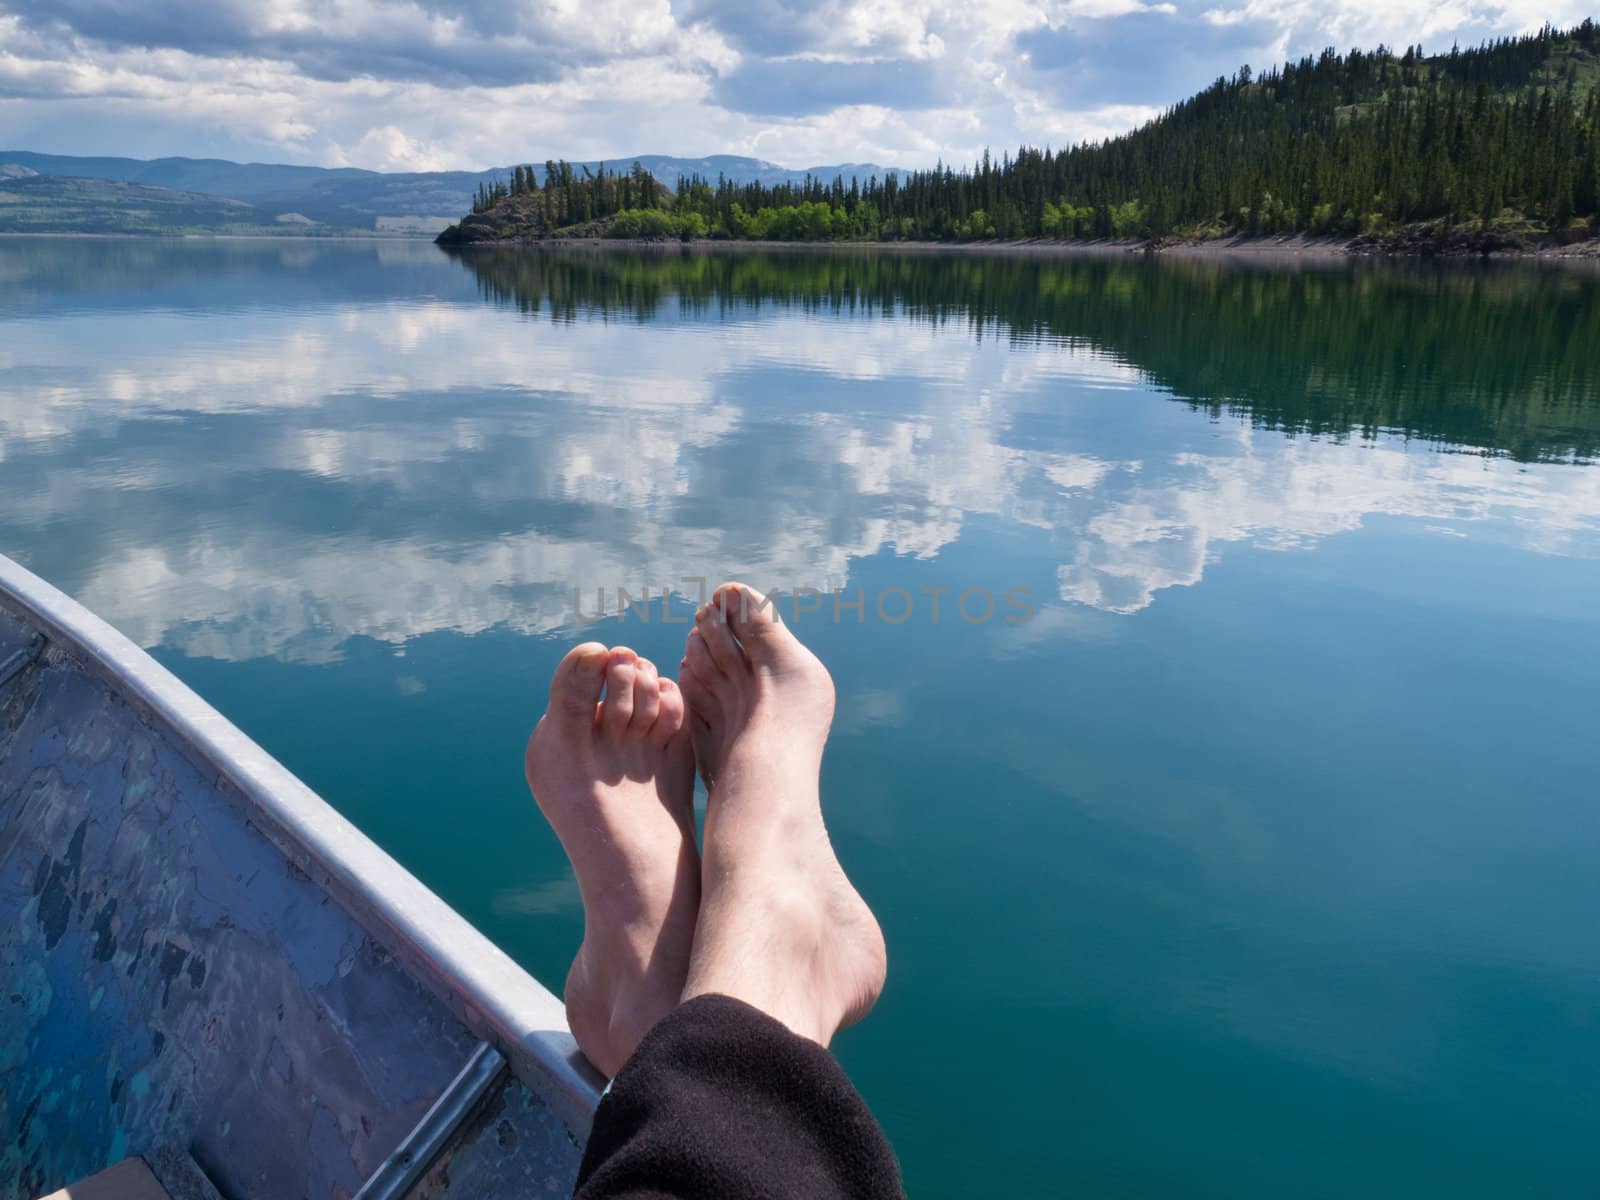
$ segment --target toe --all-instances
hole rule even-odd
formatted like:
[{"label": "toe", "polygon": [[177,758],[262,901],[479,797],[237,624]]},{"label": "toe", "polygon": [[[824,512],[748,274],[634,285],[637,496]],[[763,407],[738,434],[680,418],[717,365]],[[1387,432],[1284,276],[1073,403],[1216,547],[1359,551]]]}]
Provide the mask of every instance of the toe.
[{"label": "toe", "polygon": [[605,646],[596,642],[586,642],[569,651],[555,671],[550,686],[550,711],[571,719],[579,719],[586,723],[592,722],[605,680],[608,652]]},{"label": "toe", "polygon": [[650,736],[663,746],[683,732],[683,726],[688,725],[688,698],[682,688],[667,678],[663,679],[659,688],[659,709],[656,713],[656,723],[650,726]]},{"label": "toe", "polygon": [[682,731],[685,718],[686,702],[684,693],[672,679],[659,679],[657,688],[658,698],[657,716],[651,729],[652,736],[665,743]]},{"label": "toe", "polygon": [[[683,666],[696,677],[699,683],[709,690],[724,681],[724,676],[713,657],[702,629],[697,625],[688,635]],[[684,679],[680,671],[680,684]]]},{"label": "toe", "polygon": [[634,702],[634,685],[638,673],[637,656],[627,647],[616,647],[610,651],[605,673],[605,697],[601,707],[600,722],[603,729],[613,738],[618,737],[625,731],[632,717]]},{"label": "toe", "polygon": [[633,733],[642,733],[649,731],[658,718],[660,707],[660,680],[655,666],[648,660],[640,658],[637,663],[633,687],[632,715],[629,727]]},{"label": "toe", "polygon": [[737,679],[748,671],[747,660],[735,639],[722,610],[713,604],[704,607],[697,616],[696,630],[700,633],[709,654],[721,673],[731,679]]},{"label": "toe", "polygon": [[691,632],[685,658],[680,664],[679,685],[686,707],[694,714],[705,721],[720,715],[720,708],[715,691],[710,681],[716,674],[700,639]]},{"label": "toe", "polygon": [[729,581],[719,586],[712,596],[711,607],[726,613],[727,623],[752,662],[761,662],[775,652],[779,653],[794,638],[778,616],[776,602],[747,585]]}]

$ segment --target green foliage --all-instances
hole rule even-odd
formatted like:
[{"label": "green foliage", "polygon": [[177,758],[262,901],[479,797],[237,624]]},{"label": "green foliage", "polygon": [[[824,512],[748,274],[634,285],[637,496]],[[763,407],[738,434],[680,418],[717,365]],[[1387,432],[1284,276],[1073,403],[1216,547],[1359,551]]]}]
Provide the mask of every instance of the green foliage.
[{"label": "green foliage", "polygon": [[[598,172],[560,160],[546,160],[542,175],[531,165],[513,167],[510,179],[488,184],[480,183],[471,214],[484,215],[516,198],[526,198],[548,231],[611,216],[629,208],[652,208],[673,200],[672,195],[636,161],[625,175],[610,171],[602,163]],[[687,211],[682,205],[674,203],[675,211]]]},{"label": "green foliage", "polygon": [[485,213],[519,194],[542,196],[546,231],[597,219],[663,208],[676,220],[699,219],[656,233],[656,222],[616,236],[701,236],[782,241],[911,240],[954,241],[1027,238],[1143,238],[1187,231],[1264,235],[1303,232],[1344,235],[1379,233],[1424,222],[1491,223],[1509,209],[1515,218],[1562,230],[1600,218],[1600,29],[1592,20],[1564,33],[1552,29],[1429,58],[1411,46],[1398,59],[1388,50],[1321,53],[1257,75],[1243,68],[1126,136],[1057,151],[1026,148],[959,172],[944,166],[877,179],[769,185],[685,177],[667,194],[636,163],[631,174],[576,178],[567,163],[547,163],[541,182],[531,167],[517,169],[510,182],[484,189],[478,202]]},{"label": "green foliage", "polygon": [[676,238],[686,241],[706,236],[707,230],[705,219],[700,213],[691,211],[678,213],[659,208],[625,209],[615,214],[606,229],[606,236],[612,238],[642,240],[664,240]]},{"label": "green foliage", "polygon": [[1131,238],[1139,236],[1145,231],[1145,209],[1134,199],[1110,208],[1110,218],[1113,235],[1118,238]]}]

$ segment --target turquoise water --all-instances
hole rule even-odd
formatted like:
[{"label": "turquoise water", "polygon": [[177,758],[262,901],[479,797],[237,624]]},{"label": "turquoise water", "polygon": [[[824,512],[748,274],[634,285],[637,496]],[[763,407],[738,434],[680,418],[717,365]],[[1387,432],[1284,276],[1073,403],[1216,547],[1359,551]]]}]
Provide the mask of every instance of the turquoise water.
[{"label": "turquoise water", "polygon": [[[823,796],[841,858],[883,920],[892,966],[883,1002],[837,1049],[897,1144],[912,1196],[1577,1196],[1593,1190],[1600,1086],[1600,747],[1600,273],[1519,268],[1214,264],[898,254],[492,254],[462,261],[420,244],[0,240],[0,549],[77,596],[171,666],[539,976],[557,986],[581,932],[576,890],[520,779],[520,749],[552,666],[575,640],[595,635],[675,664],[699,576],[776,588],[840,688]],[[618,587],[652,602],[616,618]]]}]

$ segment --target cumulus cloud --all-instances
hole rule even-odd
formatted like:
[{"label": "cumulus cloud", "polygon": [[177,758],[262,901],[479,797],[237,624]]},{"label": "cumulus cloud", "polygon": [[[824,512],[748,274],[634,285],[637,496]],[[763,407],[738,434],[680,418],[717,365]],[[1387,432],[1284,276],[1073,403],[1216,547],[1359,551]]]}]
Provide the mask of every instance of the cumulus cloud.
[{"label": "cumulus cloud", "polygon": [[[742,52],[758,57],[827,53],[920,59],[943,56],[946,43],[938,30],[968,11],[957,6],[889,0],[825,0],[821,3],[808,3],[803,0],[690,0],[679,7],[683,16],[697,27],[714,29]],[[1005,26],[1005,14],[998,8],[978,16],[995,19]]]},{"label": "cumulus cloud", "polygon": [[1258,67],[1327,46],[1465,42],[1582,18],[1577,0],[1458,0],[1443,6],[1420,0],[1000,0],[980,6],[941,0],[301,0],[0,0],[0,145],[69,153],[184,154],[395,169],[474,168],[557,156],[612,159],[638,153],[745,153],[798,165],[845,161],[911,166],[970,161],[985,147],[1064,143],[1119,133],[1243,62]]},{"label": "cumulus cloud", "polygon": [[349,158],[372,169],[387,171],[427,171],[444,169],[447,155],[442,147],[410,136],[397,126],[387,125],[369,131],[351,150]]},{"label": "cumulus cloud", "polygon": [[756,114],[798,115],[829,112],[852,105],[874,105],[897,110],[943,107],[947,97],[940,74],[921,61],[898,60],[843,61],[807,58],[791,58],[764,61],[749,59],[719,78],[711,96],[717,103],[733,111]]},{"label": "cumulus cloud", "polygon": [[[1036,78],[1035,86],[1062,104],[1107,105],[1168,104],[1184,98],[1244,64],[1276,59],[1280,28],[1260,17],[1246,16],[1221,25],[1198,14],[1178,12],[1172,5],[1142,6],[1108,6],[1092,19],[1077,18],[1056,26],[1045,25],[1019,34],[1015,43]],[[1160,79],[1153,81],[1150,60],[1135,48],[1162,43]]]},{"label": "cumulus cloud", "polygon": [[261,59],[291,64],[312,80],[345,81],[362,77],[464,85],[508,85],[557,79],[575,66],[675,51],[681,34],[665,4],[625,4],[618,0],[586,0],[586,4],[526,4],[508,0],[471,0],[456,4],[387,0],[169,0],[156,5],[140,0],[9,0],[8,8],[24,27],[67,48],[174,49],[198,56]]}]

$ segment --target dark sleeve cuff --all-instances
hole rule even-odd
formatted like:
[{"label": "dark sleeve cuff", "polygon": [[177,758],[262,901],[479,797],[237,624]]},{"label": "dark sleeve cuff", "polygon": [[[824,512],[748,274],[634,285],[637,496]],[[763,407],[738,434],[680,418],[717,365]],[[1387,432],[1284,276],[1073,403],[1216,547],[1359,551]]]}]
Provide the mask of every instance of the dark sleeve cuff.
[{"label": "dark sleeve cuff", "polygon": [[655,1026],[623,1067],[600,1103],[578,1178],[575,1200],[715,1197],[719,1200],[802,1198],[806,1200],[898,1200],[903,1194],[897,1162],[880,1128],[830,1052],[746,1003],[716,995],[699,997],[680,1006]]}]

